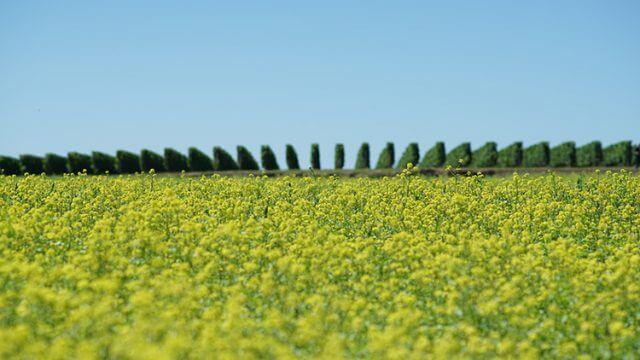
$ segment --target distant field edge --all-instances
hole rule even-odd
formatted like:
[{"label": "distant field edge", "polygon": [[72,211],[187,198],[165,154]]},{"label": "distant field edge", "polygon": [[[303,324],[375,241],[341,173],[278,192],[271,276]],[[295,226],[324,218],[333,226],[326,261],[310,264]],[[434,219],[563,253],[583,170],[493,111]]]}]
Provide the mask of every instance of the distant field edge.
[{"label": "distant field edge", "polygon": [[[210,176],[216,174],[227,177],[265,176],[270,177],[292,176],[307,177],[311,176],[316,177],[327,177],[331,176],[342,177],[370,177],[374,178],[394,176],[402,173],[402,170],[392,169],[367,169],[349,170],[323,169],[321,170],[244,170],[222,171],[190,172],[185,172],[184,176],[189,177]],[[417,169],[413,172],[418,175],[431,176],[456,175],[475,175],[479,173],[489,176],[509,176],[515,173],[522,174],[542,174],[546,173],[569,174],[591,174],[597,171],[603,172],[610,171],[615,172],[624,171],[632,173],[638,173],[638,169],[634,167],[586,167],[582,168],[568,167],[550,168],[552,167],[536,168],[521,168],[464,168],[448,170],[440,168]],[[182,173],[159,173],[158,176],[165,176],[169,177],[182,176]]]}]

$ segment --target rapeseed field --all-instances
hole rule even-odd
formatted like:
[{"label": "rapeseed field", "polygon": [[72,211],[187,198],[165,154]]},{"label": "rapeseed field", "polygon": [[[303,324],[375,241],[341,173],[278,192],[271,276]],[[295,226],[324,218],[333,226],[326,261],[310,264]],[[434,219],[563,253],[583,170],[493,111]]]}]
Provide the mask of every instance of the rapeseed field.
[{"label": "rapeseed field", "polygon": [[382,179],[224,177],[174,178],[151,175],[111,176],[0,176],[0,358],[159,359],[226,358],[495,358],[637,358],[640,351],[640,177],[626,173],[600,173],[576,177],[514,175],[503,179],[488,179],[481,176],[426,178],[405,174]]}]

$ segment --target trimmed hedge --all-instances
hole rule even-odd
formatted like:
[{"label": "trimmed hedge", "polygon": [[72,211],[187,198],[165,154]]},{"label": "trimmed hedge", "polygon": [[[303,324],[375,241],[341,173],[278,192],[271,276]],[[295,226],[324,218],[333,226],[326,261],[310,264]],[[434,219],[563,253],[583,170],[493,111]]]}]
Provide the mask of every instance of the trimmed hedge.
[{"label": "trimmed hedge", "polygon": [[369,144],[365,142],[361,146],[358,151],[356,160],[355,169],[369,169],[370,167],[370,149]]},{"label": "trimmed hedge", "polygon": [[63,156],[51,153],[47,153],[44,157],[43,164],[44,172],[49,175],[60,175],[64,174],[68,172],[68,165],[67,158]]},{"label": "trimmed hedge", "polygon": [[13,157],[7,156],[0,156],[0,175],[20,175],[20,163],[19,159]]},{"label": "trimmed hedge", "polygon": [[445,165],[454,167],[465,167],[471,164],[472,158],[471,146],[469,142],[466,142],[459,145],[453,149],[447,154],[446,158]]},{"label": "trimmed hedge", "polygon": [[314,169],[319,169],[321,168],[320,161],[320,157],[319,144],[315,143],[311,145],[311,153],[310,158],[311,168]]},{"label": "trimmed hedge", "polygon": [[497,145],[495,142],[487,142],[486,144],[479,148],[475,150],[472,154],[472,159],[471,166],[479,168],[496,167],[498,158]]},{"label": "trimmed hedge", "polygon": [[544,167],[549,165],[550,155],[550,151],[548,142],[540,142],[540,143],[530,146],[524,149],[523,154],[523,165],[526,167]]},{"label": "trimmed hedge", "polygon": [[128,151],[122,150],[117,150],[116,155],[117,171],[123,174],[129,174],[140,173],[141,171],[140,162],[141,164],[140,156],[134,153]]},{"label": "trimmed hedge", "polygon": [[117,173],[116,165],[116,161],[115,157],[105,153],[94,151],[92,154],[92,166],[94,173],[99,174],[104,174],[109,173],[113,174]]},{"label": "trimmed hedge", "polygon": [[414,166],[418,166],[420,159],[419,145],[415,142],[409,144],[405,150],[397,163],[396,168],[401,170],[406,168],[410,162]]},{"label": "trimmed hedge", "polygon": [[[640,157],[630,141],[622,141],[603,148],[599,141],[594,141],[577,148],[574,142],[566,142],[550,148],[548,142],[542,142],[523,148],[522,142],[516,142],[498,151],[496,142],[489,142],[472,152],[470,143],[466,142],[446,153],[444,142],[437,142],[419,160],[419,144],[410,142],[395,166],[396,169],[404,169],[410,163],[419,162],[418,168],[432,168],[447,165],[458,167],[540,167],[565,167],[630,166],[640,161]],[[164,148],[164,157],[144,148],[139,155],[123,150],[117,152],[116,157],[100,152],[95,151],[88,155],[75,152],[70,152],[65,156],[48,153],[43,157],[23,153],[18,159],[7,156],[0,156],[0,174],[37,174],[44,173],[48,174],[81,173],[85,170],[89,173],[104,174],[147,172],[153,168],[157,172],[169,171],[173,172],[192,171],[259,170],[260,166],[250,152],[243,146],[237,146],[237,161],[222,148],[216,146],[213,150],[213,160],[195,147],[189,148],[188,157],[172,148]],[[393,142],[388,142],[380,154],[375,167],[379,169],[394,169],[395,154]],[[274,151],[267,145],[262,145],[260,162],[265,170],[280,170]],[[369,143],[360,144],[354,169],[367,169],[371,167],[370,150]],[[334,150],[334,169],[343,169],[345,165],[345,151],[343,143],[336,143]],[[286,144],[286,161],[288,169],[295,170],[300,168],[296,151],[292,145]],[[319,144],[313,143],[311,147],[310,169],[321,169]]]},{"label": "trimmed hedge", "polygon": [[497,166],[502,167],[518,167],[522,165],[523,157],[523,146],[522,142],[516,142],[499,151],[498,153]]},{"label": "trimmed hedge", "polygon": [[261,160],[262,168],[266,170],[279,170],[279,166],[276,159],[275,155],[271,148],[267,145],[262,145],[261,150]]},{"label": "trimmed hedge", "polygon": [[296,170],[301,168],[300,167],[297,154],[294,148],[291,144],[287,144],[286,147],[286,159],[287,167],[292,170]]},{"label": "trimmed hedge", "polygon": [[77,152],[69,152],[67,155],[68,162],[69,172],[75,174],[82,173],[86,171],[89,174],[93,173],[91,163],[91,156]]},{"label": "trimmed hedge", "polygon": [[44,172],[43,158],[39,156],[28,154],[23,154],[19,157],[21,165],[21,172],[26,173],[38,175]]},{"label": "trimmed hedge", "polygon": [[623,141],[618,143],[610,145],[603,149],[603,165],[608,166],[628,166],[632,165],[632,160],[633,156],[632,151],[632,146],[630,141]]},{"label": "trimmed hedge", "polygon": [[572,167],[576,166],[576,148],[574,142],[566,142],[553,147],[550,151],[550,159],[549,164],[553,167]]},{"label": "trimmed hedge", "polygon": [[394,145],[392,142],[387,142],[385,147],[380,154],[377,161],[376,165],[376,169],[380,169],[393,168],[395,160],[395,156]]},{"label": "trimmed hedge", "polygon": [[603,160],[603,151],[601,143],[598,141],[594,141],[580,147],[576,149],[576,165],[579,167],[589,167],[598,166],[602,164]]},{"label": "trimmed hedge", "polygon": [[142,172],[149,172],[153,170],[157,173],[166,172],[166,168],[164,164],[164,160],[163,156],[150,150],[146,149],[142,149],[140,153],[140,167]]},{"label": "trimmed hedge", "polygon": [[188,161],[187,157],[173,148],[164,148],[164,164],[167,171],[172,172],[180,172],[189,170]]},{"label": "trimmed hedge", "polygon": [[188,165],[191,171],[212,171],[213,167],[212,160],[204,153],[198,149],[194,147],[190,147],[188,150]]},{"label": "trimmed hedge", "polygon": [[216,146],[213,150],[213,167],[215,171],[221,171],[238,170],[239,166],[230,154],[221,147]]},{"label": "trimmed hedge", "polygon": [[337,169],[343,169],[344,167],[345,160],[344,145],[340,143],[339,143],[335,145],[334,160],[334,168]]},{"label": "trimmed hedge", "polygon": [[239,169],[244,170],[259,170],[259,166],[257,162],[253,156],[247,148],[243,146],[237,146],[236,150],[237,152],[237,161]]},{"label": "trimmed hedge", "polygon": [[426,152],[421,161],[419,165],[420,168],[429,168],[440,167],[444,165],[446,160],[446,153],[445,146],[444,142],[436,142],[434,146]]}]

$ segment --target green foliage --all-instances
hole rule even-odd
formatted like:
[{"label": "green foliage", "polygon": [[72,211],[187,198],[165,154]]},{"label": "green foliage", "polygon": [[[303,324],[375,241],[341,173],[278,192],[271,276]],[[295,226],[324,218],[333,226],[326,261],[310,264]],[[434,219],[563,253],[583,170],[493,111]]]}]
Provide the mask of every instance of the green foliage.
[{"label": "green foliage", "polygon": [[574,142],[566,142],[553,147],[550,151],[550,160],[549,164],[553,167],[572,167],[576,166],[576,148]]},{"label": "green foliage", "polygon": [[339,143],[335,145],[334,160],[334,168],[337,169],[343,169],[344,167],[345,160],[344,145],[340,143]]},{"label": "green foliage", "polygon": [[603,149],[603,164],[606,166],[628,166],[632,165],[632,146],[630,141],[623,141],[618,143],[610,145]]},{"label": "green foliage", "polygon": [[576,165],[580,167],[593,167],[601,165],[603,160],[603,151],[601,143],[597,140],[579,147],[576,151]]},{"label": "green foliage", "polygon": [[446,158],[445,165],[454,167],[466,167],[471,163],[472,157],[471,147],[470,143],[466,142],[459,145],[453,149],[447,154]]},{"label": "green foliage", "polygon": [[415,142],[409,144],[403,153],[398,162],[396,166],[397,169],[405,169],[410,162],[413,166],[418,166],[420,159],[419,145]]},{"label": "green foliage", "polygon": [[104,174],[108,173],[113,174],[117,173],[116,165],[116,161],[115,157],[105,153],[94,151],[92,154],[92,164],[93,172],[97,174]]},{"label": "green foliage", "polygon": [[540,143],[527,147],[523,152],[523,165],[526,167],[545,167],[549,165],[550,157],[550,151],[548,142],[540,142]]},{"label": "green foliage", "polygon": [[355,169],[369,169],[370,167],[370,149],[369,144],[365,142],[361,146],[358,151],[357,156],[355,167]]},{"label": "green foliage", "polygon": [[49,175],[59,175],[64,174],[68,172],[68,165],[66,157],[51,153],[46,153],[44,159],[43,164],[44,172]]},{"label": "green foliage", "polygon": [[395,160],[395,156],[394,145],[392,142],[387,142],[386,146],[380,154],[376,165],[376,169],[382,169],[393,168]]},{"label": "green foliage", "polygon": [[134,153],[128,151],[122,150],[117,150],[116,155],[117,171],[123,174],[132,174],[141,172],[140,163],[140,156]]},{"label": "green foliage", "polygon": [[212,160],[204,153],[198,149],[194,147],[190,147],[188,150],[188,165],[191,171],[212,171],[213,167]]},{"label": "green foliage", "polygon": [[247,148],[243,146],[237,146],[236,151],[237,149],[237,160],[239,169],[244,170],[259,170],[259,166],[257,162],[253,156]]},{"label": "green foliage", "polygon": [[163,156],[152,151],[147,149],[142,149],[140,155],[140,167],[142,172],[149,172],[153,169],[157,173],[166,172],[166,169]]},{"label": "green foliage", "polygon": [[240,169],[238,165],[231,155],[221,147],[216,146],[213,150],[213,166],[214,170],[219,171],[223,171],[236,170]]},{"label": "green foliage", "polygon": [[43,158],[39,156],[28,154],[20,155],[21,171],[22,173],[26,173],[38,175],[44,172]]},{"label": "green foliage", "polygon": [[69,152],[67,155],[69,170],[70,173],[76,174],[85,172],[89,174],[93,173],[91,163],[91,155],[84,154],[77,152]]},{"label": "green foliage", "polygon": [[483,168],[494,167],[497,165],[498,156],[497,145],[495,142],[487,142],[486,144],[479,148],[475,150],[472,154],[472,159],[471,166],[479,168]]},{"label": "green foliage", "polygon": [[421,161],[419,165],[420,168],[429,168],[440,167],[444,165],[446,160],[446,153],[445,146],[444,142],[437,142],[434,146],[426,152]]},{"label": "green foliage", "polygon": [[296,170],[301,168],[300,167],[297,154],[293,146],[287,143],[286,148],[286,159],[287,167],[292,170]]},{"label": "green foliage", "polygon": [[268,170],[279,170],[279,166],[276,159],[275,155],[271,148],[267,145],[263,145],[261,148],[261,161],[263,169]]},{"label": "green foliage", "polygon": [[164,158],[165,168],[170,172],[180,172],[189,170],[187,157],[173,148],[164,148]]},{"label": "green foliage", "polygon": [[518,167],[522,165],[523,157],[523,147],[522,142],[516,142],[499,151],[498,153],[497,166],[502,167]]},{"label": "green foliage", "polygon": [[321,168],[320,161],[320,157],[319,144],[315,143],[311,145],[311,156],[310,161],[312,170],[313,169],[319,169]]},{"label": "green foliage", "polygon": [[20,175],[20,163],[19,159],[13,157],[5,156],[0,156],[0,175]]}]

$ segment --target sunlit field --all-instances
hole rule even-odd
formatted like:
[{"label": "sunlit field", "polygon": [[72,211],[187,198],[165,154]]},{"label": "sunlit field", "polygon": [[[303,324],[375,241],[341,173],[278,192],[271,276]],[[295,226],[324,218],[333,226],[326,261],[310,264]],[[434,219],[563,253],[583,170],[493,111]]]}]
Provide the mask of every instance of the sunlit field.
[{"label": "sunlit field", "polygon": [[518,175],[490,179],[480,176],[426,178],[405,173],[389,178],[280,177],[158,177],[154,175],[0,177],[0,358],[249,358],[336,357],[377,358],[471,357],[636,358],[640,350],[640,177],[629,173],[595,173],[588,175]]}]

